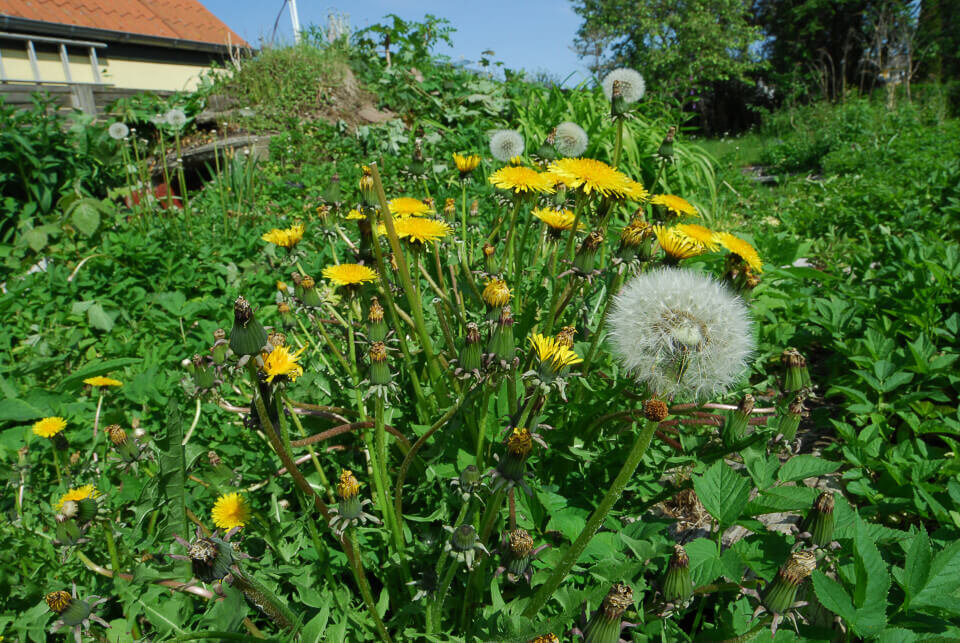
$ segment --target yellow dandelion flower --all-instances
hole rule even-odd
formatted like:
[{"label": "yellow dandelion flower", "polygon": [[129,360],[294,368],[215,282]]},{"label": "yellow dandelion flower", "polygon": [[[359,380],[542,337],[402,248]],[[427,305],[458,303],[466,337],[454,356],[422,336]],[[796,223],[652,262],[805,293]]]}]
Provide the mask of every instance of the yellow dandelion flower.
[{"label": "yellow dandelion flower", "polygon": [[419,199],[408,197],[400,197],[392,200],[388,203],[389,210],[393,215],[402,217],[411,216],[421,216],[435,212],[433,208]]},{"label": "yellow dandelion flower", "polygon": [[494,278],[488,281],[482,293],[482,297],[487,304],[494,308],[499,308],[505,306],[509,301],[511,297],[511,292],[504,279]]},{"label": "yellow dandelion flower", "polygon": [[376,271],[365,265],[349,263],[330,266],[323,269],[322,273],[323,277],[331,281],[338,286],[351,286],[374,281],[378,278]]},{"label": "yellow dandelion flower", "polygon": [[94,377],[83,379],[83,383],[96,387],[117,387],[122,386],[122,382],[115,379],[103,376],[96,376]]},{"label": "yellow dandelion flower", "polygon": [[69,501],[78,502],[90,498],[95,498],[100,495],[92,483],[75,489],[72,488],[62,495],[55,506],[56,511],[60,511],[65,503]]},{"label": "yellow dandelion flower", "polygon": [[624,246],[633,248],[638,246],[648,238],[652,232],[652,228],[646,221],[639,217],[632,220],[621,232],[620,237]]},{"label": "yellow dandelion flower", "polygon": [[748,242],[728,232],[720,232],[715,234],[715,240],[730,252],[738,256],[754,270],[758,272],[762,272],[762,261],[756,249]]},{"label": "yellow dandelion flower", "polygon": [[291,354],[287,346],[278,346],[268,353],[262,352],[263,366],[263,371],[267,376],[267,383],[272,382],[275,377],[280,376],[285,376],[289,377],[291,381],[295,381],[304,372],[302,366],[297,363],[297,360],[307,347],[305,346],[295,353]]},{"label": "yellow dandelion flower", "polygon": [[235,492],[220,496],[215,503],[211,512],[211,516],[214,523],[218,528],[227,529],[231,529],[235,527],[243,527],[249,520],[251,513],[250,508],[245,499],[240,493]]},{"label": "yellow dandelion flower", "polygon": [[351,471],[343,469],[337,484],[337,490],[338,496],[342,499],[348,499],[358,496],[360,486],[359,482]]},{"label": "yellow dandelion flower", "polygon": [[605,196],[612,194],[616,196],[623,196],[635,191],[634,181],[616,169],[599,160],[582,158],[564,158],[553,162],[549,168],[550,174],[569,180],[572,187],[580,188],[586,195],[597,192]]},{"label": "yellow dandelion flower", "polygon": [[[542,221],[553,230],[559,231],[570,230],[573,226],[575,218],[575,214],[571,211],[566,209],[558,210],[551,208],[537,208],[532,211],[533,215]],[[581,222],[578,225],[578,230],[582,230],[587,227]]]},{"label": "yellow dandelion flower", "polygon": [[666,228],[661,225],[655,225],[653,229],[661,249],[673,260],[681,260],[700,255],[704,252],[704,247],[684,235],[679,234],[672,228]]},{"label": "yellow dandelion flower", "polygon": [[276,287],[278,291],[282,292],[286,292],[288,287],[286,283],[280,280],[279,279],[276,283]]},{"label": "yellow dandelion flower", "polygon": [[304,224],[295,224],[289,228],[283,229],[274,229],[262,235],[262,240],[284,248],[292,248],[303,238],[305,229]]},{"label": "yellow dandelion flower", "polygon": [[673,228],[677,233],[690,239],[710,250],[714,250],[718,247],[718,243],[715,237],[715,233],[711,230],[703,226],[696,224],[678,224]]},{"label": "yellow dandelion flower", "polygon": [[629,184],[622,194],[632,201],[639,202],[645,202],[649,197],[649,193],[641,183],[636,181],[630,180]]},{"label": "yellow dandelion flower", "polygon": [[496,171],[488,177],[489,182],[500,189],[511,190],[516,193],[529,192],[541,192],[552,193],[554,181],[553,177],[544,173],[540,173],[530,168],[521,166],[506,166]]},{"label": "yellow dandelion flower", "polygon": [[450,234],[451,230],[450,226],[444,222],[431,219],[411,217],[404,219],[396,220],[394,224],[396,233],[399,238],[404,238],[413,243],[423,243],[436,241]]},{"label": "yellow dandelion flower", "polygon": [[349,211],[345,217],[346,220],[362,220],[366,218],[358,209],[354,208]]},{"label": "yellow dandelion flower", "polygon": [[56,417],[47,417],[40,420],[33,424],[32,429],[33,433],[41,437],[50,438],[59,433],[66,427],[67,423],[62,417],[54,416]]},{"label": "yellow dandelion flower", "polygon": [[696,208],[684,199],[678,196],[668,194],[654,195],[650,201],[651,204],[663,206],[669,211],[678,216],[692,216],[697,214]]},{"label": "yellow dandelion flower", "polygon": [[567,367],[584,361],[569,347],[556,338],[544,336],[538,333],[532,335],[529,339],[541,363],[548,363],[554,371],[558,371],[565,367]]},{"label": "yellow dandelion flower", "polygon": [[466,175],[470,173],[478,167],[481,158],[477,155],[469,155],[465,156],[454,152],[453,157],[456,166],[458,170],[462,175]]}]

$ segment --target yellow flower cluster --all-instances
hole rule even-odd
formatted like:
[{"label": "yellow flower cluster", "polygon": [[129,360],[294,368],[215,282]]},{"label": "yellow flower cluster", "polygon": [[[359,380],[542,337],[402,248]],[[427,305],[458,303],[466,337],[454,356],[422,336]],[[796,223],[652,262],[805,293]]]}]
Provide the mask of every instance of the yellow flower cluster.
[{"label": "yellow flower cluster", "polygon": [[303,238],[305,229],[304,224],[295,224],[289,228],[283,229],[274,229],[262,235],[262,240],[284,248],[292,248]]}]

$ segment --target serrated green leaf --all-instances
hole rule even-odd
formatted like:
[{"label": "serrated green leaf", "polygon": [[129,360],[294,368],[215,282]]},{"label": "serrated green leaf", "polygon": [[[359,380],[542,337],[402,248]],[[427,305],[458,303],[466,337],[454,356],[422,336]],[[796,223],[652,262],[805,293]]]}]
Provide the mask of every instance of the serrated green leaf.
[{"label": "serrated green leaf", "polygon": [[751,485],[747,480],[722,461],[718,461],[701,476],[695,476],[693,484],[697,495],[706,510],[724,526],[730,525],[738,518],[748,502]]},{"label": "serrated green leaf", "polygon": [[922,528],[914,537],[907,548],[902,583],[905,593],[904,609],[908,611],[911,600],[924,589],[929,575],[932,558],[932,551],[926,531]]},{"label": "serrated green leaf", "polygon": [[843,619],[851,626],[856,622],[856,610],[850,597],[839,582],[827,576],[821,570],[815,570],[812,575],[812,580],[815,593],[823,606]]},{"label": "serrated green leaf", "polygon": [[0,421],[12,421],[19,422],[43,418],[44,414],[41,410],[21,399],[14,398],[0,401]]},{"label": "serrated green leaf", "polygon": [[810,455],[799,455],[790,459],[782,465],[778,473],[778,479],[782,482],[796,481],[812,477],[815,477],[834,472],[841,467],[840,463],[834,462]]},{"label": "serrated green leaf", "polygon": [[[167,404],[165,429],[157,440],[159,469],[158,486],[161,494],[164,499],[166,520],[163,540],[172,541],[175,534],[185,538],[189,535],[185,504],[185,458],[182,443],[182,424],[180,408],[174,398]],[[190,565],[189,561],[180,561],[177,566],[180,572],[189,574]]]},{"label": "serrated green leaf", "polygon": [[685,545],[685,549],[690,559],[690,568],[691,578],[695,586],[701,586],[711,583],[723,574],[725,570],[724,565],[720,558],[716,542],[706,538],[699,538]]},{"label": "serrated green leaf", "polygon": [[309,621],[304,627],[301,633],[301,641],[304,643],[319,643],[325,640],[324,636],[331,612],[329,602],[332,597],[332,594],[325,594],[327,604],[321,608],[320,612]]},{"label": "serrated green leaf", "polygon": [[855,630],[862,636],[875,636],[886,627],[886,599],[891,583],[890,575],[877,547],[862,519],[858,519],[854,541],[854,566],[856,578],[853,598],[857,611]]},{"label": "serrated green leaf", "polygon": [[910,603],[910,607],[915,610],[930,607],[944,609],[956,615],[960,613],[960,599],[957,595],[957,591],[960,587],[960,541],[954,541],[937,554],[929,565],[929,573],[924,586],[913,597]]},{"label": "serrated green leaf", "polygon": [[48,235],[42,228],[33,228],[23,233],[23,238],[31,249],[35,252],[39,252],[47,246],[48,240]]}]

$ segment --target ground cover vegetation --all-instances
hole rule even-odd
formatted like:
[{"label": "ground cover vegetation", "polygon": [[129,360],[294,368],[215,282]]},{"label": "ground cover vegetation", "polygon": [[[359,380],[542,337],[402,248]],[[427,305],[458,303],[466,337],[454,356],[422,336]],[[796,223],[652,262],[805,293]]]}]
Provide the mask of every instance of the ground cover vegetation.
[{"label": "ground cover vegetation", "polygon": [[[960,128],[942,91],[932,87],[890,107],[886,94],[773,112],[749,138],[692,143],[677,105],[655,97],[631,69],[571,90],[456,68],[431,54],[432,45],[451,34],[442,20],[421,23],[391,22],[333,43],[315,30],[300,47],[271,50],[194,94],[163,101],[147,97],[118,106],[113,123],[68,122],[39,102],[31,112],[4,111],[0,165],[4,191],[0,456],[5,474],[0,531],[0,633],[8,639],[43,641],[52,629],[79,640],[540,640],[947,640],[960,636],[960,500],[956,364],[960,315]],[[272,135],[269,159],[241,150],[215,157],[199,183],[174,162],[196,131],[197,116],[213,93],[228,93],[249,106],[243,128]],[[347,71],[396,118],[375,126],[330,117]]]}]

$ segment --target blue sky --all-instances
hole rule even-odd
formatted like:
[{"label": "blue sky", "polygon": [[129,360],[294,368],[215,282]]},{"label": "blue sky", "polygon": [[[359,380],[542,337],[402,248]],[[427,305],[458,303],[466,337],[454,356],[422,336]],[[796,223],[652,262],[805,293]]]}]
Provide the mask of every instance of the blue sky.
[{"label": "blue sky", "polygon": [[[483,50],[492,49],[496,54],[493,58],[502,62],[511,69],[544,70],[561,79],[572,73],[578,74],[568,83],[587,77],[586,69],[571,48],[580,20],[573,10],[570,0],[483,0],[468,2],[456,0],[355,0],[338,5],[314,0],[298,0],[297,5],[302,27],[310,24],[326,25],[328,13],[348,14],[352,29],[357,30],[381,21],[384,15],[393,12],[405,20],[421,20],[427,13],[448,19],[456,30],[452,37],[455,47],[438,50],[456,60],[476,61]],[[269,38],[284,0],[200,0],[205,6],[250,43],[259,46],[261,40]],[[278,35],[288,42],[293,39],[289,12],[285,7],[279,21]]]}]

